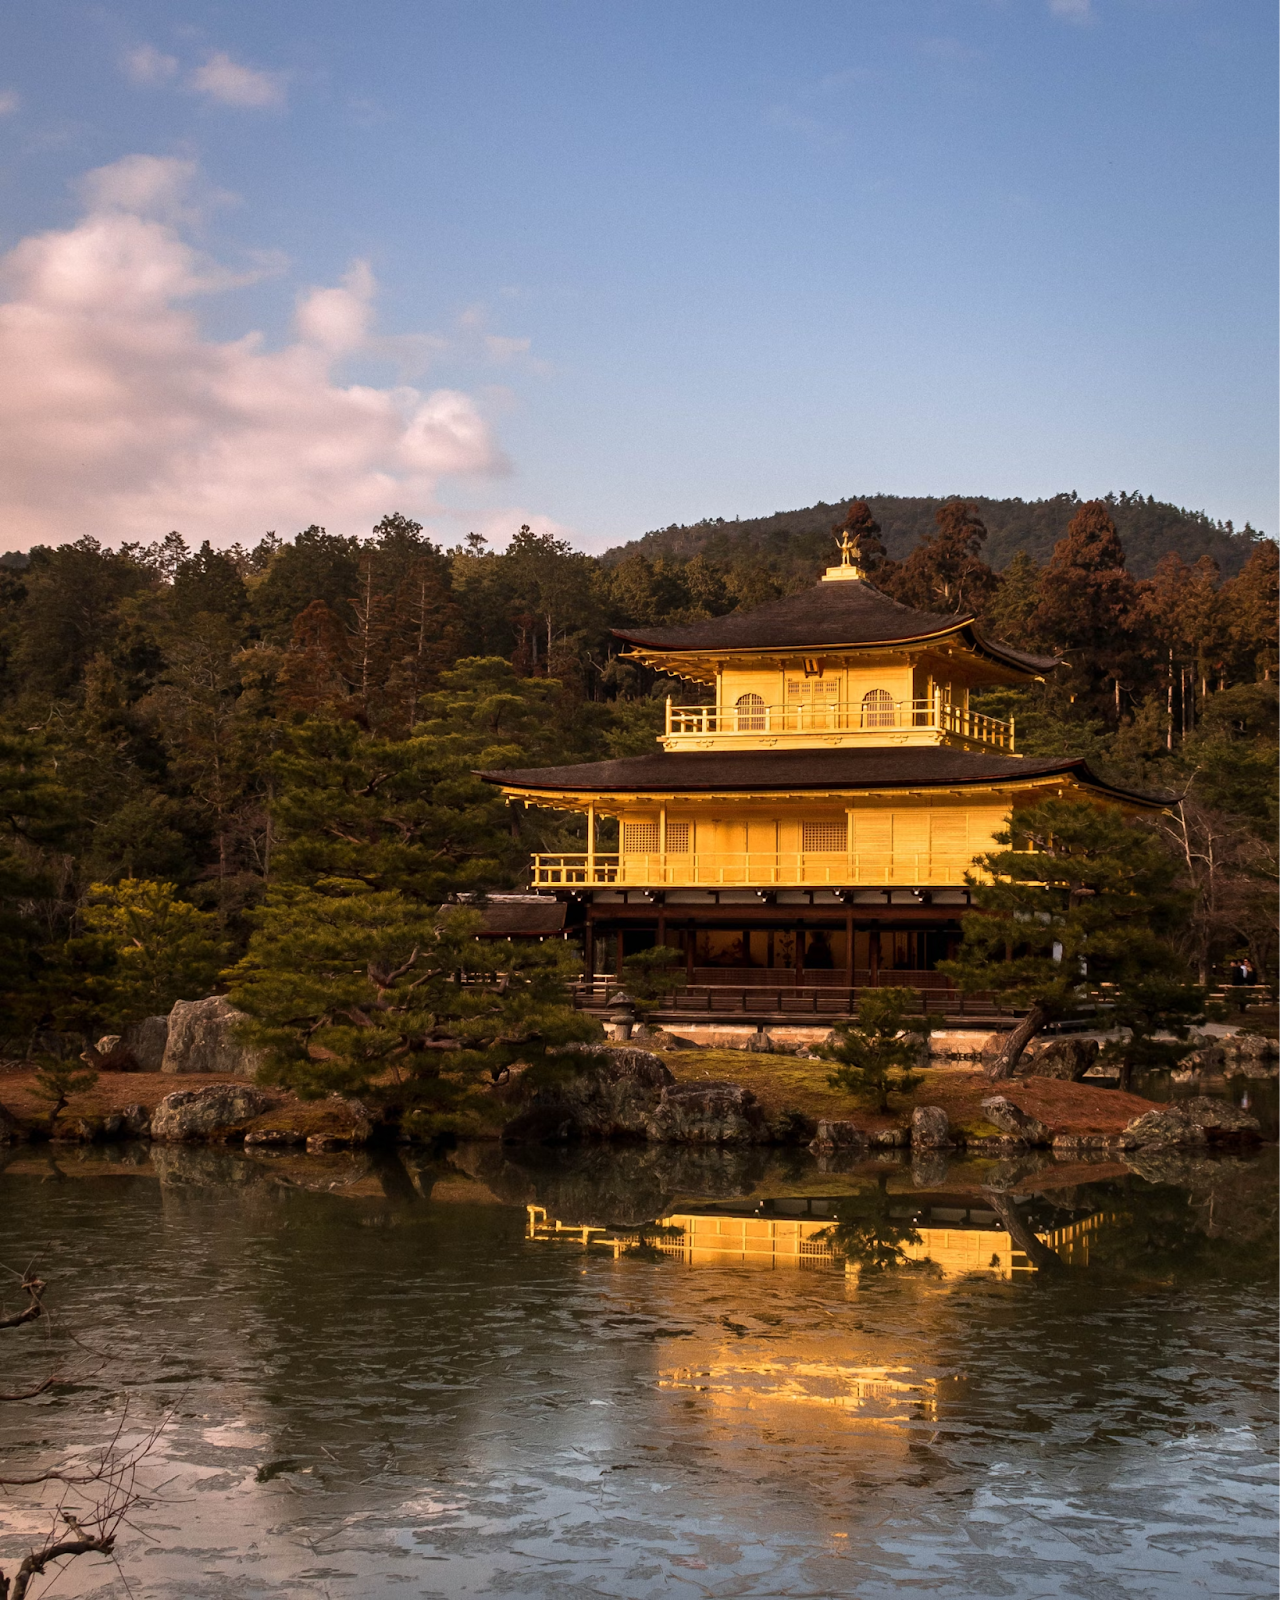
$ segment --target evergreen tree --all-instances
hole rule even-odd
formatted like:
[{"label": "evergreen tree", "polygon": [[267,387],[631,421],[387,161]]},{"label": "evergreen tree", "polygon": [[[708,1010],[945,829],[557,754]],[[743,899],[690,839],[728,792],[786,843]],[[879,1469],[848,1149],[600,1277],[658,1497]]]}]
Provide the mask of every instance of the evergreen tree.
[{"label": "evergreen tree", "polygon": [[1041,570],[1027,552],[1019,550],[998,577],[998,586],[985,605],[982,616],[984,627],[994,638],[1034,653],[1042,653],[1046,648],[1046,641],[1034,630],[1033,619],[1041,602]]},{"label": "evergreen tree", "polygon": [[920,1004],[916,991],[892,985],[864,991],[859,998],[856,1023],[838,1024],[834,1030],[838,1041],[821,1047],[821,1054],[838,1064],[826,1080],[832,1087],[870,1098],[879,1112],[889,1111],[889,1096],[893,1093],[909,1093],[922,1079],[911,1069],[918,1063],[921,1041],[931,1033],[932,1023],[926,1015],[912,1014]]},{"label": "evergreen tree", "polygon": [[494,1083],[520,1062],[543,1076],[565,1068],[564,1048],[599,1036],[599,1025],[568,1003],[566,985],[576,966],[563,943],[487,941],[475,937],[482,919],[473,911],[430,907],[395,890],[375,891],[360,883],[330,879],[315,888],[284,886],[274,889],[259,914],[249,952],[233,971],[232,1001],[250,1017],[244,1034],[267,1054],[266,1077],[310,1097],[332,1092],[359,1095],[411,1133],[428,1136],[458,1128],[460,1118],[484,1112],[477,1091],[484,1077]]},{"label": "evergreen tree", "polygon": [[118,1026],[150,1015],[167,1014],[177,999],[199,999],[211,992],[228,950],[219,934],[216,918],[179,899],[172,883],[127,879],[115,885],[93,884],[81,921],[87,934],[100,940],[114,958],[100,994],[112,1022]]},{"label": "evergreen tree", "polygon": [[1236,681],[1264,680],[1273,681],[1277,678],[1277,632],[1278,580],[1280,576],[1280,547],[1273,539],[1258,540],[1246,566],[1223,590],[1222,603],[1228,621],[1227,630],[1231,653],[1229,670]]},{"label": "evergreen tree", "polygon": [[1138,610],[1138,589],[1125,568],[1125,556],[1107,503],[1095,500],[1082,505],[1069,526],[1066,537],[1057,544],[1041,579],[1042,599],[1030,625],[1067,657],[1077,693],[1088,695],[1100,708],[1110,699],[1118,723],[1122,689],[1133,682],[1134,671],[1132,631]]},{"label": "evergreen tree", "polygon": [[900,602],[922,610],[949,614],[964,611],[983,612],[999,588],[999,579],[981,557],[987,531],[974,505],[951,499],[936,512],[936,534],[919,542],[906,559],[878,578],[878,586]]},{"label": "evergreen tree", "polygon": [[1051,1021],[1082,1014],[1088,1007],[1102,1005],[1115,1025],[1133,1029],[1132,1040],[1121,1050],[1126,1078],[1135,1067],[1152,1064],[1151,1035],[1163,1027],[1185,1042],[1189,1023],[1203,1013],[1203,994],[1191,984],[1176,942],[1186,919],[1190,897],[1176,886],[1177,867],[1152,830],[1089,801],[1055,799],[1014,811],[1010,829],[995,836],[1004,847],[976,858],[983,876],[967,875],[975,908],[962,917],[962,940],[955,960],[938,964],[966,992],[990,992],[1004,1007],[1027,1011],[986,1069],[996,1080],[1012,1075],[1027,1044]]}]

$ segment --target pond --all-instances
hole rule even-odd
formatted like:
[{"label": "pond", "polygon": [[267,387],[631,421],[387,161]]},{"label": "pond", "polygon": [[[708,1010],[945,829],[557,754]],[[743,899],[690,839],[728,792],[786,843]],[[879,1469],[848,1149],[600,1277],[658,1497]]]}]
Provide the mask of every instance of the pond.
[{"label": "pond", "polygon": [[[5,1463],[28,1470],[101,1445],[121,1423],[126,1444],[168,1418],[140,1471],[148,1492],[119,1534],[117,1565],[83,1556],[52,1583],[52,1594],[155,1597],[533,1596],[695,1600],[708,1596],[1167,1597],[1275,1594],[1275,1152],[1065,1166],[1045,1156],[1016,1163],[883,1160],[845,1169],[804,1156],[616,1147],[517,1157],[490,1144],[428,1156],[275,1157],[199,1149],[16,1149],[0,1177],[0,1262],[41,1269],[57,1319],[82,1345],[40,1322],[1,1335],[7,1388],[27,1387],[59,1362],[58,1382],[33,1399],[0,1407]],[[3,1567],[48,1525],[50,1498],[17,1501],[0,1536]],[[918,1260],[873,1272],[876,1245]]]}]

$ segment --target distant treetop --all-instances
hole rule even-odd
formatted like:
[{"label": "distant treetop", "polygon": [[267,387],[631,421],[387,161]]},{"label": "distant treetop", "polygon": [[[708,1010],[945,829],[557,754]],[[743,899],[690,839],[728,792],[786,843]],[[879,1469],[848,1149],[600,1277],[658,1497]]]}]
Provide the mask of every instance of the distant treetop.
[{"label": "distant treetop", "polygon": [[[950,500],[959,499],[974,506],[988,533],[984,559],[1000,571],[1021,551],[1040,564],[1047,562],[1082,503],[1075,491],[1029,502],[1018,498],[993,499],[977,495],[922,497],[858,494],[832,504],[824,503],[756,518],[708,518],[690,525],[673,524],[606,552],[601,561],[610,567],[636,553],[685,559],[700,554],[719,562],[736,563],[752,556],[808,576],[814,568],[830,563],[831,528],[861,501],[868,508],[890,559],[903,560],[921,539],[934,536],[936,511]],[[1240,571],[1261,534],[1247,524],[1243,529],[1138,493],[1121,493],[1104,496],[1124,548],[1127,568],[1135,578],[1151,577],[1161,559],[1174,552],[1190,564],[1207,554],[1217,562],[1225,579]]]}]

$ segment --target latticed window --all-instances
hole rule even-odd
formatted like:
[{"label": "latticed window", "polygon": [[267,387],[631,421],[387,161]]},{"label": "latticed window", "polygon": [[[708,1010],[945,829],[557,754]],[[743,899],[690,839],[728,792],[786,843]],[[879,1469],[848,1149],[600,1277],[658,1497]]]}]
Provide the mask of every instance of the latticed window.
[{"label": "latticed window", "polygon": [[657,854],[659,847],[659,824],[655,822],[624,822],[622,826],[622,853],[627,854]]},{"label": "latticed window", "polygon": [[737,727],[739,731],[763,731],[766,724],[763,697],[754,693],[748,693],[739,697],[735,703],[737,714]]},{"label": "latticed window", "polygon": [[787,683],[788,701],[794,703],[831,705],[838,700],[840,684],[838,679],[789,679]]},{"label": "latticed window", "polygon": [[891,695],[885,689],[872,689],[865,694],[862,701],[863,723],[864,727],[892,727],[894,723],[894,703]]},{"label": "latticed window", "polygon": [[801,844],[803,852],[845,852],[847,848],[847,827],[844,821],[803,821],[801,828]]},{"label": "latticed window", "polygon": [[689,853],[691,846],[691,825],[687,822],[669,822],[666,826],[666,849],[668,854],[682,854]]}]

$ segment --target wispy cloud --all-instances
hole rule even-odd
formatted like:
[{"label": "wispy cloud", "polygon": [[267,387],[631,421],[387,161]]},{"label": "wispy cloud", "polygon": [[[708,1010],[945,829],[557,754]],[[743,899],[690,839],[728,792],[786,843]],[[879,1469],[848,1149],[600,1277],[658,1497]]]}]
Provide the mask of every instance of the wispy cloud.
[{"label": "wispy cloud", "polygon": [[10,89],[0,91],[0,116],[7,116],[16,113],[21,104],[21,98],[17,91]]},{"label": "wispy cloud", "polygon": [[153,538],[169,528],[224,543],[268,527],[291,528],[316,520],[345,532],[366,528],[391,505],[422,515],[438,515],[437,486],[445,476],[502,474],[507,463],[476,398],[459,390],[344,383],[334,373],[338,360],[380,354],[373,309],[377,285],[368,263],[355,262],[339,286],[313,288],[298,300],[296,339],[273,351],[255,330],[225,342],[204,336],[193,302],[246,279],[188,244],[180,220],[199,177],[191,163],[135,155],[80,180],[86,211],[74,226],[26,237],[0,262],[0,364],[10,377],[0,389],[0,525],[9,546],[66,540],[89,530],[108,540]]},{"label": "wispy cloud", "polygon": [[164,53],[150,44],[142,44],[127,52],[122,60],[122,67],[129,80],[138,85],[149,86],[162,84],[175,78],[179,71],[179,63],[176,57]]},{"label": "wispy cloud", "polygon": [[1092,0],[1048,0],[1049,11],[1055,16],[1063,20],[1079,24],[1087,23],[1093,20]]},{"label": "wispy cloud", "polygon": [[190,74],[188,82],[192,89],[223,105],[245,108],[268,108],[283,104],[287,92],[284,74],[257,69],[235,61],[227,53],[219,51],[212,53],[204,63]]}]

